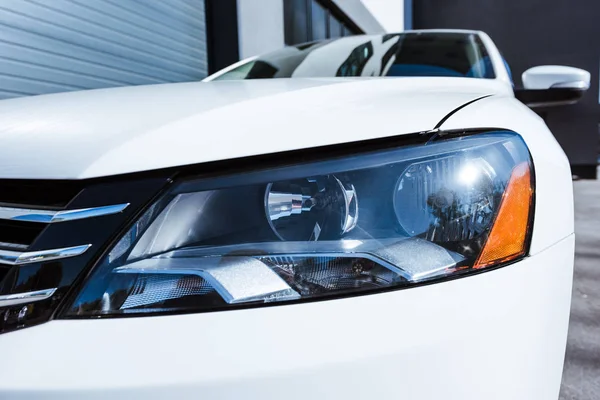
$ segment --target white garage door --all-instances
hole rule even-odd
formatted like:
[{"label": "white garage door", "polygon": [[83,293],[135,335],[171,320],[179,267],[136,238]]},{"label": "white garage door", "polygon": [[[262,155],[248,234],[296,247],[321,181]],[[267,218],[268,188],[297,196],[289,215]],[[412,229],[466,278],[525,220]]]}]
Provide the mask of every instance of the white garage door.
[{"label": "white garage door", "polygon": [[207,62],[204,0],[2,0],[0,4],[0,99],[15,97],[95,88],[199,80],[207,75]]}]

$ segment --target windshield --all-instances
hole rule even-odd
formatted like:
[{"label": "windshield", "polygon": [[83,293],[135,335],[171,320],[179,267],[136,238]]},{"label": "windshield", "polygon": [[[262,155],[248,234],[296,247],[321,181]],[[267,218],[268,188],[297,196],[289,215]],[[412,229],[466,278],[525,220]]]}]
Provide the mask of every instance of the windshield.
[{"label": "windshield", "polygon": [[284,78],[385,76],[389,77],[424,76],[485,78],[495,78],[492,63],[485,47],[477,34],[466,32],[408,32],[399,34],[356,36],[310,43],[289,47],[255,58],[213,78],[214,80]]}]

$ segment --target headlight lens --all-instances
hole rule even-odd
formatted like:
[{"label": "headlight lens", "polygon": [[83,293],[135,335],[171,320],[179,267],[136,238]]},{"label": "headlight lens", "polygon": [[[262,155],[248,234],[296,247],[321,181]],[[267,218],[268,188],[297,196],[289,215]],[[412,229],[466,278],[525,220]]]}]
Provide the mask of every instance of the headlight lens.
[{"label": "headlight lens", "polygon": [[533,172],[529,154],[521,138],[514,133],[503,131],[433,140],[426,144],[407,146],[359,155],[211,179],[186,180],[175,185],[172,190],[149,208],[121,238],[101,261],[68,311],[69,316],[111,315],[223,309],[239,304],[249,305],[357,294],[385,289],[402,288],[421,283],[460,276],[524,256],[529,242],[533,203]]}]

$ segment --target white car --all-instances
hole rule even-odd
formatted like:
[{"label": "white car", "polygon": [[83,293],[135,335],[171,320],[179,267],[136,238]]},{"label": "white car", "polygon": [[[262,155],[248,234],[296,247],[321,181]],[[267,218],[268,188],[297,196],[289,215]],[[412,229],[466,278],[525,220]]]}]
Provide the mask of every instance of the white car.
[{"label": "white car", "polygon": [[523,104],[548,106],[575,102],[589,86],[589,72],[553,65],[531,69],[523,77],[526,90],[515,90],[504,59],[487,34],[471,31],[414,31],[397,34],[352,37],[301,45],[237,63],[202,82],[108,89],[7,100],[0,102],[0,398],[7,399],[308,399],[558,399],[569,318],[574,249],[573,204],[569,162],[541,118]]}]

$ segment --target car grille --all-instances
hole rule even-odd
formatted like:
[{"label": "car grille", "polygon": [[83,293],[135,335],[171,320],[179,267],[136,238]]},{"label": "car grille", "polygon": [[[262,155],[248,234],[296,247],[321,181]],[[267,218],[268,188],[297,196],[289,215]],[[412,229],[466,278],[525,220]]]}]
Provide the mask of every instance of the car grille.
[{"label": "car grille", "polygon": [[36,206],[42,208],[50,208],[59,209],[65,207],[86,185],[81,181],[50,181],[28,180],[0,180],[0,202],[3,205],[21,205],[29,207]]},{"label": "car grille", "polygon": [[40,234],[44,227],[42,224],[28,222],[5,220],[0,220],[0,247],[20,250],[28,248]]},{"label": "car grille", "polygon": [[0,180],[0,333],[35,325],[50,320],[63,303],[74,291],[109,245],[162,189],[169,181],[168,176],[130,176],[81,181]]}]

